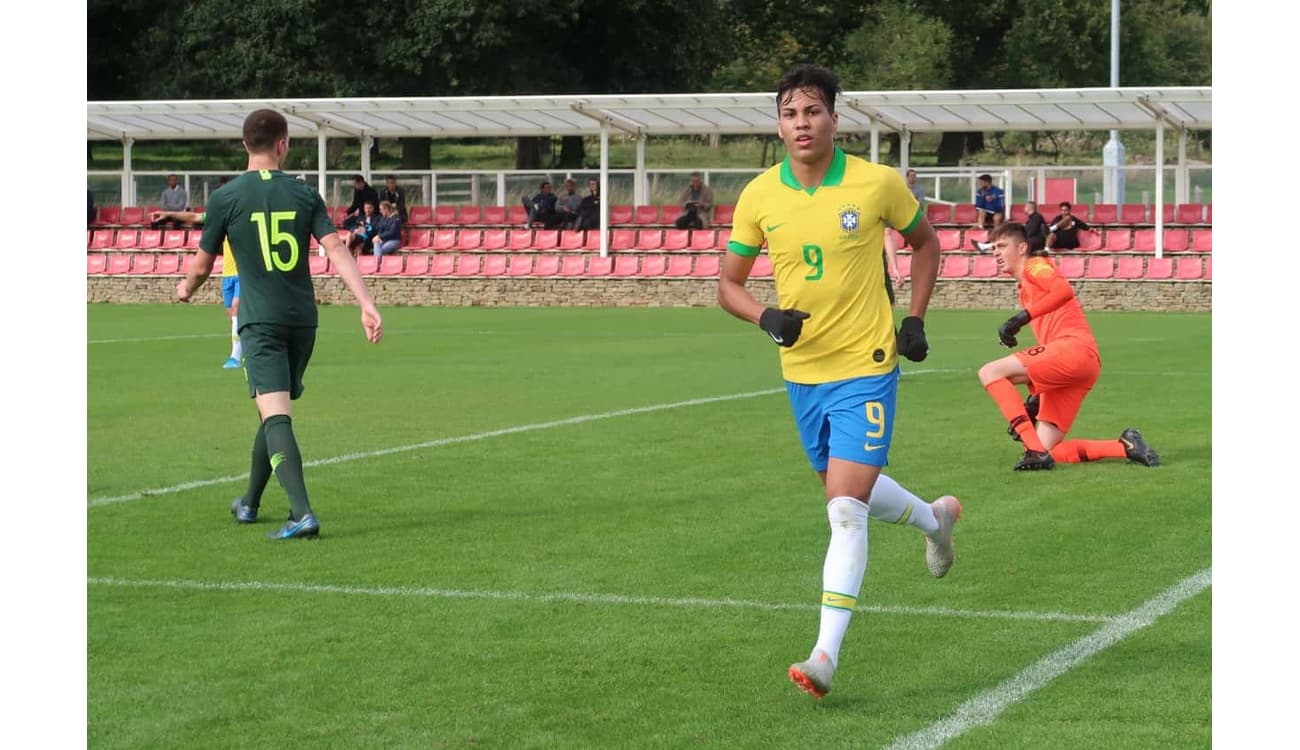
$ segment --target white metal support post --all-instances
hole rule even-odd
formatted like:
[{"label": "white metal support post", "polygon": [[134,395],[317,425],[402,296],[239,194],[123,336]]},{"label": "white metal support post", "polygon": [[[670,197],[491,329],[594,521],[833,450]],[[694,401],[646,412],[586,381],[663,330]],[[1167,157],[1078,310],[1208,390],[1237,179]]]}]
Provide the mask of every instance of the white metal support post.
[{"label": "white metal support post", "polygon": [[[602,258],[608,257],[608,220],[609,206],[607,198],[608,194],[609,171],[609,127],[608,122],[602,122],[600,133],[600,203],[600,254]],[[644,144],[644,135],[640,135],[638,142],[638,167],[643,169],[644,165],[641,160]]]},{"label": "white metal support post", "polygon": [[122,139],[123,153],[123,170],[121,180],[121,206],[136,206],[134,186],[134,180],[132,164],[132,151],[135,140],[126,136]]}]

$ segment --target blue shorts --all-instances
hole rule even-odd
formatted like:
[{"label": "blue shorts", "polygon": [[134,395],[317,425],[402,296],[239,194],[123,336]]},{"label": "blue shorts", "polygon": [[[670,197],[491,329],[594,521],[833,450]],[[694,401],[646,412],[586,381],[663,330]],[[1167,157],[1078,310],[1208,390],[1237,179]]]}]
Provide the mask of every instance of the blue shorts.
[{"label": "blue shorts", "polygon": [[897,367],[890,373],[813,385],[796,384],[787,381],[787,390],[803,447],[814,470],[826,471],[829,457],[880,467],[887,466],[887,455],[891,444],[900,371]]},{"label": "blue shorts", "polygon": [[240,297],[240,288],[238,276],[227,276],[223,278],[222,287],[222,298],[224,306],[228,309],[232,307],[234,301]]}]

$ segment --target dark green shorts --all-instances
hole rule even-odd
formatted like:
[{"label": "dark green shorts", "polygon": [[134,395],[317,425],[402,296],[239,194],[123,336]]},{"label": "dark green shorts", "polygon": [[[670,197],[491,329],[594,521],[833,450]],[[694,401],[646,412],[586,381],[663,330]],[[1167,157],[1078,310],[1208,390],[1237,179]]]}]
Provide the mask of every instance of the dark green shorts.
[{"label": "dark green shorts", "polygon": [[243,363],[250,396],[283,391],[288,391],[291,399],[299,399],[304,389],[302,379],[313,352],[316,334],[316,327],[296,327],[267,323],[255,323],[241,327],[239,334],[242,347]]}]

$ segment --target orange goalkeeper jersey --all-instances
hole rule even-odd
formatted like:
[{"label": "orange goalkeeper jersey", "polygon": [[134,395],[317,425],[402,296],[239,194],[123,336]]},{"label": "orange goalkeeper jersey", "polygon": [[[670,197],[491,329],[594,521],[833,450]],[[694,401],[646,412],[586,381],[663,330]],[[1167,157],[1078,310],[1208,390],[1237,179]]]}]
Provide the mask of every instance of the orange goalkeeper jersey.
[{"label": "orange goalkeeper jersey", "polygon": [[1034,256],[1026,259],[1021,271],[1018,290],[1020,304],[1031,316],[1030,325],[1039,344],[1044,344],[1063,338],[1069,338],[1086,341],[1095,351],[1096,342],[1083,310],[1068,280],[1063,277],[1048,258]]}]

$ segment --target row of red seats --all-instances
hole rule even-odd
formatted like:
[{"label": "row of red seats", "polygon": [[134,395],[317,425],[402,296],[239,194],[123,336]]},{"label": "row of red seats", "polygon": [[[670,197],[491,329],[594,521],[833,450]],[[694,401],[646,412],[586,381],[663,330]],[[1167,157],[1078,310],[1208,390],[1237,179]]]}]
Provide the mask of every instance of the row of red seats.
[{"label": "row of red seats", "polygon": [[[1099,234],[1083,231],[1078,234],[1080,245],[1078,251],[1155,253],[1156,230],[1152,228],[1138,229],[1111,227],[1103,230]],[[1212,228],[1193,228],[1181,227],[1163,229],[1163,248],[1165,252],[1212,252]],[[936,232],[942,252],[973,251],[972,241],[985,242],[988,237],[988,230],[937,228]],[[907,248],[906,243],[902,236],[891,229],[897,248]]]},{"label": "row of red seats", "polygon": [[[1117,224],[1139,225],[1155,223],[1155,207],[1142,204],[1073,204],[1070,213],[1087,223],[1100,225]],[[1161,216],[1163,224],[1180,224],[1189,225],[1212,224],[1212,204],[1189,203],[1176,205],[1164,203]],[[932,203],[927,205],[927,219],[934,225],[958,224],[971,225],[977,221],[977,211],[973,204],[959,204],[955,205]],[[1011,205],[1009,220],[1023,222],[1027,215],[1024,203]],[[1039,205],[1039,213],[1049,220],[1058,213],[1058,207],[1049,205]]]},{"label": "row of red seats", "polygon": [[[717,277],[722,254],[681,255],[631,254],[601,258],[598,254],[494,255],[469,253],[465,254],[396,254],[378,260],[373,256],[361,256],[357,261],[362,274],[384,276],[576,276]],[[1073,256],[1053,258],[1065,278],[1100,280],[1212,280],[1212,257],[1188,256],[1164,258],[1137,256]],[[180,254],[132,253],[115,255],[87,254],[87,275],[177,275],[184,272],[187,261]],[[940,279],[995,279],[999,274],[994,257],[953,255],[942,258]],[[325,277],[337,273],[325,256],[310,257],[311,274]],[[772,266],[768,255],[757,256],[750,276],[758,278],[772,277]],[[911,255],[899,255],[900,272],[910,274]]]}]

